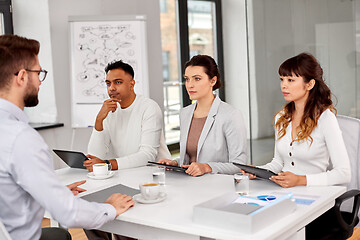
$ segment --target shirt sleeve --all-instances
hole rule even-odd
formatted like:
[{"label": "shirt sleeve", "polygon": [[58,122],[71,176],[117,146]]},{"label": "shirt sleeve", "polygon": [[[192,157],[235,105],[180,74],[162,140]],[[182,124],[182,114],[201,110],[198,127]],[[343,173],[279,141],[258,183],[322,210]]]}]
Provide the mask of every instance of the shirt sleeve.
[{"label": "shirt sleeve", "polygon": [[[275,173],[277,173],[281,172],[284,166],[284,161],[278,151],[277,148],[278,131],[275,128],[275,139],[274,156],[272,160],[272,161],[264,165],[263,165],[257,167],[267,169]],[[275,119],[275,123],[277,122],[280,116],[279,114],[278,114]]]},{"label": "shirt sleeve", "polygon": [[335,115],[327,109],[319,119],[318,124],[324,137],[327,149],[329,153],[331,164],[332,162],[332,169],[328,171],[322,173],[314,174],[306,174],[307,182],[307,186],[324,185],[331,185],[342,184],[350,182],[351,175],[350,164],[346,148],[343,139],[342,134]]},{"label": "shirt sleeve", "polygon": [[19,135],[14,144],[14,149],[23,149],[20,151],[13,151],[11,158],[12,164],[11,169],[11,173],[17,184],[21,187],[44,208],[61,224],[67,227],[98,228],[108,221],[115,219],[116,215],[116,210],[112,205],[89,202],[74,196],[71,191],[58,180],[53,168],[53,162],[46,144],[36,131],[32,129],[27,129]]},{"label": "shirt sleeve", "polygon": [[247,157],[246,153],[247,145],[247,135],[245,126],[241,112],[239,110],[235,110],[227,120],[223,127],[224,134],[226,139],[229,161],[228,163],[216,162],[208,162],[209,165],[212,169],[212,173],[234,174],[241,170],[231,162],[235,162],[245,164],[247,163]]},{"label": "shirt sleeve", "polygon": [[[97,131],[94,126],[89,142],[88,147],[88,153],[101,159],[104,159],[109,151],[110,141],[110,136],[107,130],[104,127],[103,131]],[[105,125],[105,123],[106,119],[105,119],[103,124]]]},{"label": "shirt sleeve", "polygon": [[142,117],[141,136],[141,140],[138,152],[125,156],[117,158],[118,169],[122,169],[138,167],[146,165],[148,161],[155,161],[157,156],[160,145],[160,137],[162,130],[162,124],[163,122],[161,110],[157,104],[150,104],[143,107],[146,108]]}]

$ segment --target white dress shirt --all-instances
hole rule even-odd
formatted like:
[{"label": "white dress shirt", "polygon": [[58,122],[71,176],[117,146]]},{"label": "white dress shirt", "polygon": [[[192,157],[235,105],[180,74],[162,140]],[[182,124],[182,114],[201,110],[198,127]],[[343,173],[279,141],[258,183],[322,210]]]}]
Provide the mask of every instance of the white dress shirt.
[{"label": "white dress shirt", "polygon": [[97,228],[109,221],[115,219],[116,211],[112,205],[108,204],[91,203],[79,198],[75,197],[70,190],[59,181],[53,169],[53,162],[50,154],[47,145],[37,131],[28,125],[28,119],[26,115],[19,107],[8,101],[0,98],[0,209],[0,219],[4,224],[12,239],[19,239],[23,240],[30,239],[39,239],[41,234],[41,223],[45,209],[62,225],[68,227]]},{"label": "white dress shirt", "polygon": [[148,161],[156,161],[162,158],[169,158],[171,157],[168,149],[162,136],[163,132],[162,129],[163,121],[161,109],[155,101],[140,95],[137,95],[134,101],[129,107],[122,109],[119,104],[115,112],[110,112],[103,122],[103,131],[98,131],[94,128],[89,142],[88,149],[88,153],[104,160],[111,151],[113,155],[111,157],[116,159],[119,169],[138,167],[146,165]]},{"label": "white dress shirt", "polygon": [[[291,132],[292,126],[291,121],[286,130],[286,134],[280,139],[275,141],[275,151],[273,160],[269,163],[260,167],[271,170],[276,173],[288,171],[298,175],[306,175],[307,182],[307,186],[344,184],[349,182],[351,177],[350,164],[347,152],[337,120],[334,114],[327,108],[321,115],[318,121],[317,127],[312,131],[311,136],[313,140],[312,144],[308,139],[300,142],[296,141],[292,142]],[[278,137],[276,129],[275,134],[276,140]],[[276,122],[279,118],[279,115],[276,115]]]}]

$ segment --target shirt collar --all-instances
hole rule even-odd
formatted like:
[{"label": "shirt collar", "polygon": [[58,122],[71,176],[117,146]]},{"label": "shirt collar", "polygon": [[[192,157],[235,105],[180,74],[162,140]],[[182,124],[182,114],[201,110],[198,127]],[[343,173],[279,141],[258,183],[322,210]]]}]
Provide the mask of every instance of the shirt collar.
[{"label": "shirt collar", "polygon": [[29,122],[29,119],[25,112],[17,106],[11,102],[2,98],[0,98],[0,110],[6,111],[7,112],[14,116],[17,120],[27,123]]}]

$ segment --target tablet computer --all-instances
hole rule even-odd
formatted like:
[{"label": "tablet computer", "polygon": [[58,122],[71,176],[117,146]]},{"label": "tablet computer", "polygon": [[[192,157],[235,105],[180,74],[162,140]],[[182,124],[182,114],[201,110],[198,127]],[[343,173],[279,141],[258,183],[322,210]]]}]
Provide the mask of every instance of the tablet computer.
[{"label": "tablet computer", "polygon": [[188,169],[186,168],[185,168],[177,166],[168,165],[160,163],[149,161],[147,162],[150,164],[152,164],[162,166],[169,169],[180,172],[184,172]]},{"label": "tablet computer", "polygon": [[252,166],[236,163],[232,163],[244,171],[250,173],[254,175],[256,175],[257,178],[260,178],[269,180],[270,177],[277,174],[269,170]]},{"label": "tablet computer", "polygon": [[92,193],[81,197],[81,198],[91,202],[95,202],[104,203],[112,194],[117,193],[125,194],[132,197],[140,192],[139,190],[120,184],[95,192]]},{"label": "tablet computer", "polygon": [[65,150],[61,150],[53,149],[53,150],[57,156],[58,155],[69,167],[76,168],[87,169],[83,166],[83,162],[88,159],[82,152],[69,151]]}]

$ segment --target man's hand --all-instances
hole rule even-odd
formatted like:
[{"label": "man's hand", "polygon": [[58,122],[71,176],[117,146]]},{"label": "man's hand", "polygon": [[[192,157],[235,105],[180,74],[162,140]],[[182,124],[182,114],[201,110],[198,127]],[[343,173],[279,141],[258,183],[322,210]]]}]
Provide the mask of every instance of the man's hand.
[{"label": "man's hand", "polygon": [[117,108],[117,103],[121,104],[120,103],[120,100],[119,100],[115,98],[111,98],[106,100],[105,100],[96,118],[95,127],[96,130],[98,131],[102,131],[103,129],[103,121],[107,116],[110,111],[115,112]]},{"label": "man's hand", "polygon": [[270,177],[270,181],[271,180],[283,187],[286,188],[292,187],[300,185],[305,185],[305,187],[307,183],[306,176],[301,175],[297,175],[291,172],[279,172],[277,176],[275,175]]},{"label": "man's hand", "polygon": [[206,173],[208,173],[212,172],[212,169],[208,164],[204,163],[200,163],[194,162],[189,165],[182,165],[183,168],[187,168],[186,173],[192,176],[200,176]]},{"label": "man's hand", "polygon": [[85,180],[81,181],[75,182],[66,186],[72,191],[72,192],[75,196],[82,192],[86,191],[87,190],[78,187],[78,186],[83,184],[87,181]]},{"label": "man's hand", "polygon": [[85,160],[83,165],[84,165],[89,172],[92,172],[93,170],[93,165],[98,163],[102,163],[106,162],[101,159],[95,156],[89,155],[87,155],[85,156],[89,158],[89,160]]},{"label": "man's hand", "polygon": [[159,163],[173,166],[178,166],[178,162],[175,160],[165,159],[161,159],[157,162]]},{"label": "man's hand", "polygon": [[105,203],[108,203],[112,205],[116,209],[117,215],[115,216],[118,216],[126,211],[131,207],[134,206],[134,202],[130,196],[119,194],[121,193],[116,193],[114,194],[113,194],[107,199]]}]

